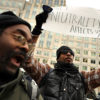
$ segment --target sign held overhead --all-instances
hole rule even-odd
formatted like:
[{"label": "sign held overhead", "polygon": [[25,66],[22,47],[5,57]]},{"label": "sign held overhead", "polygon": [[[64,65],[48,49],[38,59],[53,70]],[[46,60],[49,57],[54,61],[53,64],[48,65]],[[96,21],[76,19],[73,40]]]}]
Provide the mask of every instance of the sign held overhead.
[{"label": "sign held overhead", "polygon": [[99,38],[100,36],[100,11],[93,8],[79,7],[56,7],[52,9],[54,10],[50,13],[48,18],[46,22],[43,26],[43,29],[54,32],[63,34],[77,36],[88,37]]}]

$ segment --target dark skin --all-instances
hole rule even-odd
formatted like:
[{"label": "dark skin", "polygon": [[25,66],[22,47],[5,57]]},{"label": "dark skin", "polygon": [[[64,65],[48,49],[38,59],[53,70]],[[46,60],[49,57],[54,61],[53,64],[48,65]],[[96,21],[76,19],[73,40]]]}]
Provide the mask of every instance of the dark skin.
[{"label": "dark skin", "polygon": [[70,52],[69,52],[65,54],[60,54],[60,57],[56,60],[58,61],[66,63],[71,63],[69,64],[73,63],[74,58],[73,54],[72,56]]},{"label": "dark skin", "polygon": [[[23,24],[19,24],[21,25],[16,25],[6,28],[0,36],[0,85],[10,81],[15,77],[18,71],[18,70],[22,64],[25,60],[25,58],[28,51],[29,53],[29,47],[28,43],[31,43],[32,42],[32,38],[30,29],[25,25]],[[16,39],[14,35],[21,36],[25,39],[26,42],[23,45],[21,42]]]}]

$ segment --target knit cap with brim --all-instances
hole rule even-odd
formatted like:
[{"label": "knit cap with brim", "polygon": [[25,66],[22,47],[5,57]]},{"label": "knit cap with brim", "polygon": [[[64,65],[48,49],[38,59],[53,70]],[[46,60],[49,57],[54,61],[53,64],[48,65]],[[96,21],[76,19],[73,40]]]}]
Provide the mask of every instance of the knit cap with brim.
[{"label": "knit cap with brim", "polygon": [[73,51],[70,47],[66,46],[60,46],[62,47],[58,48],[56,53],[57,59],[61,56],[60,55],[64,50],[69,51],[71,52],[74,57],[74,52]]},{"label": "knit cap with brim", "polygon": [[30,24],[26,21],[17,16],[11,11],[7,11],[0,14],[0,28],[6,28],[14,25],[23,24],[29,27],[30,31],[31,29],[31,28]]}]

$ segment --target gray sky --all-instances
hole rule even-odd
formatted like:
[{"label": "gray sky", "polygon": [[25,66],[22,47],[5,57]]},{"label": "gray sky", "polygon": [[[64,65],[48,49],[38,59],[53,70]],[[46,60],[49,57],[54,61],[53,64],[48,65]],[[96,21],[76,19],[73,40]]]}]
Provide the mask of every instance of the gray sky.
[{"label": "gray sky", "polygon": [[73,6],[82,7],[86,7],[95,8],[100,10],[100,0],[66,0],[66,5],[69,6]]}]

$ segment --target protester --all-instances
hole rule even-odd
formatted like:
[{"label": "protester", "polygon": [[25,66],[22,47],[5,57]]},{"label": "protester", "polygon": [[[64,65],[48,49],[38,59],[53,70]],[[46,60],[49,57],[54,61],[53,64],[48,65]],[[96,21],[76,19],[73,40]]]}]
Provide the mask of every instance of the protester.
[{"label": "protester", "polygon": [[86,71],[79,72],[76,67],[73,63],[74,57],[74,53],[72,49],[71,51],[71,48],[66,46],[62,46],[57,50],[56,55],[57,53],[57,62],[54,67],[54,69],[51,68],[48,64],[44,64],[40,63],[33,57],[31,58],[31,62],[28,62],[26,67],[23,68],[29,73],[29,75],[35,80],[39,86],[42,94],[44,98],[44,100],[86,100],[86,94],[90,92],[97,87],[100,86],[100,69],[95,70],[90,72],[84,72]]},{"label": "protester", "polygon": [[[24,65],[25,65],[25,62],[28,61],[28,58],[31,53],[34,49],[33,46],[32,48],[34,42],[36,42],[38,36],[32,36],[34,33],[34,35],[40,33],[41,33],[41,29],[39,27],[35,27],[31,34],[31,27],[29,23],[15,15],[13,12],[9,11],[5,12],[0,14],[0,100],[43,100],[41,94],[40,96],[39,90],[34,80],[31,80],[31,77],[28,77],[28,75],[25,75],[19,68]],[[43,20],[47,18],[47,15],[39,14],[37,19],[39,22],[39,18],[41,20],[39,24],[40,25],[41,25],[45,22]],[[41,18],[42,17],[44,18]]]},{"label": "protester", "polygon": [[86,94],[90,92],[95,88],[99,86],[100,86],[100,69],[99,69],[89,72],[82,71],[80,74],[76,67],[73,63],[74,56],[74,52],[69,47],[65,46],[61,46],[57,51],[57,62],[52,70],[48,64],[44,64],[40,63],[35,59],[33,57],[32,62],[28,67],[24,69],[29,73],[31,77],[35,79],[39,86],[40,86],[41,92],[44,98],[44,100],[86,100]]}]

